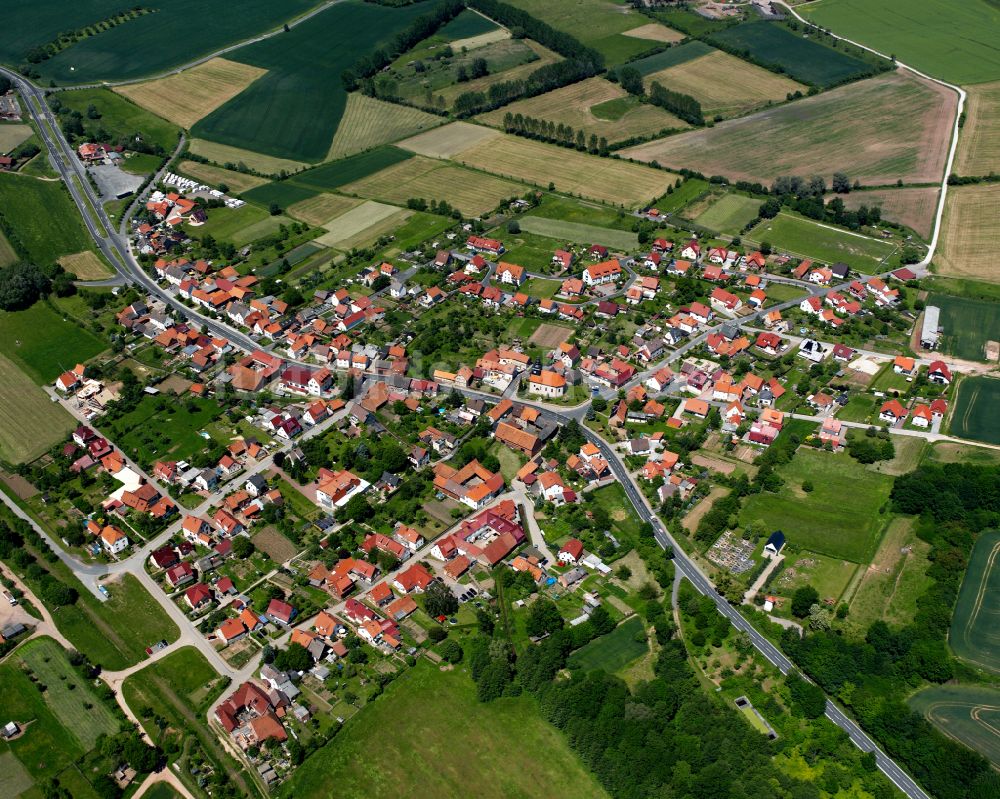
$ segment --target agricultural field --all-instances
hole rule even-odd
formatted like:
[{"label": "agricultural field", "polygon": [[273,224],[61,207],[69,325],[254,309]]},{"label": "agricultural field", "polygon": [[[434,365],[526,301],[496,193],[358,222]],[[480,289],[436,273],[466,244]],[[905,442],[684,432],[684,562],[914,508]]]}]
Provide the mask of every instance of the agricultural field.
[{"label": "agricultural field", "polygon": [[855,637],[863,638],[869,626],[876,620],[883,620],[895,628],[911,623],[917,610],[917,599],[934,581],[926,575],[930,564],[927,556],[931,546],[915,536],[913,519],[900,517],[891,521],[871,563],[867,566],[850,601],[850,612],[845,622],[846,629]]},{"label": "agricultural field", "polygon": [[956,174],[971,176],[986,175],[1000,171],[1000,81],[967,87],[966,118],[961,132],[953,170]]},{"label": "agricultural field", "polygon": [[693,220],[699,225],[709,229],[732,235],[738,235],[745,226],[757,217],[761,201],[742,195],[727,193],[713,203]]},{"label": "agricultural field", "polygon": [[804,85],[723,52],[716,50],[692,60],[646,75],[646,85],[657,82],[669,89],[690,95],[699,101],[705,118],[741,116],[762,107],[786,101],[788,94],[807,90]]},{"label": "agricultural field", "polygon": [[347,94],[339,77],[344,70],[350,68],[360,55],[373,51],[423,12],[419,4],[396,8],[349,0],[329,7],[284,34],[246,46],[229,54],[230,59],[268,70],[266,74],[238,95],[195,124],[192,131],[197,137],[282,158],[312,162],[322,161],[327,157],[337,128],[346,108]]},{"label": "agricultural field", "polygon": [[59,259],[60,265],[68,272],[72,273],[78,280],[98,280],[112,276],[113,272],[98,255],[92,251],[89,250],[65,256]]},{"label": "agricultural field", "polygon": [[341,187],[343,193],[404,205],[410,199],[445,200],[468,217],[481,215],[497,207],[502,200],[520,195],[524,187],[508,181],[421,156],[416,157],[387,168],[368,177]]},{"label": "agricultural field", "polygon": [[780,212],[775,218],[764,220],[747,235],[757,242],[768,241],[777,249],[799,256],[805,256],[831,263],[842,261],[862,271],[871,272],[877,270],[883,260],[893,253],[896,248],[892,243],[843,230],[822,226],[811,220]]},{"label": "agricultural field", "polygon": [[198,121],[243,91],[255,80],[266,74],[266,70],[250,65],[217,57],[182,72],[148,82],[117,87],[115,91],[142,107],[185,129],[189,129]]},{"label": "agricultural field", "polygon": [[267,183],[267,179],[261,177],[191,160],[182,160],[177,167],[178,172],[213,187],[224,185],[231,191],[239,194]]},{"label": "agricultural field", "polygon": [[[9,172],[0,172],[0,207],[7,222],[16,233],[16,241],[9,242],[25,259],[40,265],[55,263],[60,257],[86,250],[92,243],[67,189],[60,181],[46,181]],[[58,225],[48,224],[51,219],[61,220]]]},{"label": "agricultural field", "polygon": [[[623,150],[620,155],[675,168],[686,167],[708,174],[724,174],[732,180],[750,180],[768,184],[778,175],[831,175],[838,170],[863,183],[883,185],[901,178],[904,182],[929,183],[941,180],[957,102],[953,93],[939,86],[903,73],[894,72],[701,130],[692,131]],[[781,142],[781,147],[769,146],[767,142]]]},{"label": "agricultural field", "polygon": [[342,186],[368,177],[386,168],[411,158],[411,153],[393,146],[385,146],[333,162],[327,163],[294,176],[291,180],[294,184],[323,191],[337,189]]},{"label": "agricultural field", "polygon": [[559,3],[548,0],[514,0],[511,4],[526,11],[554,28],[567,32],[587,46],[594,48],[603,55],[608,65],[619,64],[651,49],[657,42],[622,34],[641,28],[648,30],[650,19],[627,7],[608,0],[579,0]]},{"label": "agricultural field", "polygon": [[0,154],[7,154],[17,147],[33,135],[33,130],[31,126],[26,124],[4,123],[0,125]]},{"label": "agricultural field", "polygon": [[975,544],[972,551],[956,604],[949,636],[949,642],[952,649],[959,657],[989,671],[1000,674],[1000,570],[997,566],[997,561],[1000,556],[1000,532],[990,531],[982,534]]},{"label": "agricultural field", "polygon": [[580,669],[587,671],[602,670],[610,674],[620,671],[638,658],[646,654],[649,650],[645,629],[641,618],[635,616],[622,623],[612,632],[594,639],[573,653],[566,666],[571,670]]},{"label": "agricultural field", "polygon": [[[176,125],[115,93],[109,89],[98,88],[76,90],[59,93],[55,98],[63,106],[79,112],[83,115],[82,124],[89,139],[116,142],[139,133],[146,143],[162,149],[163,154],[172,153],[177,145],[180,132]],[[87,113],[90,106],[94,107],[99,116],[92,120]],[[106,131],[106,138],[95,135],[98,130]]]},{"label": "agricultural field", "polygon": [[940,308],[940,325],[943,330],[940,345],[941,351],[966,360],[980,361],[985,360],[985,346],[987,341],[1000,341],[1000,306],[997,302],[960,297],[932,291],[925,303]]},{"label": "agricultural field", "polygon": [[653,22],[624,32],[623,35],[630,37],[662,43],[669,44],[679,42],[684,38],[684,34],[659,23]]},{"label": "agricultural field", "polygon": [[198,239],[211,235],[218,241],[230,241],[238,245],[246,238],[245,232],[257,224],[276,217],[270,217],[267,211],[255,204],[247,203],[238,208],[217,208],[209,209],[207,221],[202,225],[188,230],[189,234]]},{"label": "agricultural field", "polygon": [[992,253],[997,241],[998,230],[997,225],[1000,218],[1000,184],[983,184],[973,186],[951,187],[947,194],[941,228],[941,238],[934,260],[940,275],[980,280],[996,283],[1000,281],[1000,269]]},{"label": "agricultural field", "polygon": [[[868,562],[879,543],[885,519],[880,512],[888,497],[893,481],[891,477],[870,472],[845,453],[833,454],[804,447],[799,449],[792,461],[777,470],[785,483],[777,493],[766,492],[750,497],[741,511],[740,524],[748,524],[758,519],[765,519],[770,527],[783,530],[789,541],[799,548],[858,563]],[[815,490],[807,493],[800,488],[805,481],[811,481]],[[849,503],[844,503],[844,497],[852,497]]]},{"label": "agricultural field", "polygon": [[[330,785],[337,785],[337,796],[346,799],[408,796],[418,792],[444,799],[473,796],[488,799],[535,795],[542,785],[550,799],[584,799],[608,796],[569,748],[564,736],[540,716],[532,698],[526,694],[481,705],[476,699],[475,688],[464,665],[451,671],[439,670],[423,660],[392,682],[380,699],[351,720],[319,753],[312,754],[275,793],[282,798],[311,799],[328,796]],[[379,779],[374,780],[365,755],[377,746],[380,753]],[[389,726],[394,730],[391,736],[384,735]]]},{"label": "agricultural field", "polygon": [[446,41],[453,42],[474,38],[484,34],[499,30],[498,25],[490,19],[475,11],[467,8],[456,17],[440,28],[436,35]]},{"label": "agricultural field", "polygon": [[427,157],[448,159],[476,145],[490,141],[500,135],[494,130],[465,122],[458,121],[426,133],[399,142],[399,147]]},{"label": "agricultural field", "polygon": [[855,210],[862,205],[881,207],[883,219],[905,225],[925,239],[930,239],[940,191],[935,187],[924,188],[897,188],[856,191],[840,197],[848,210]]},{"label": "agricultural field", "polygon": [[559,124],[569,125],[576,130],[583,130],[587,136],[595,135],[612,143],[632,138],[657,135],[666,130],[682,130],[690,127],[687,123],[658,107],[642,103],[614,84],[598,76],[541,95],[516,102],[478,117],[478,121],[500,128],[507,113],[518,114]]},{"label": "agricultural field", "polygon": [[908,700],[910,708],[919,713],[946,735],[979,753],[990,761],[995,768],[1000,768],[1000,693],[997,689],[984,686],[950,684],[931,687],[917,693]]},{"label": "agricultural field", "polygon": [[193,138],[188,141],[189,152],[222,166],[237,166],[242,165],[254,171],[269,175],[277,175],[282,172],[297,172],[308,167],[305,162],[268,155],[203,139]]},{"label": "agricultural field", "polygon": [[993,444],[1000,444],[1000,427],[997,423],[995,410],[1000,402],[1000,379],[987,376],[966,377],[961,380],[954,400],[949,426],[949,433],[958,437]]},{"label": "agricultural field", "polygon": [[279,207],[283,209],[300,202],[307,201],[317,195],[316,190],[286,180],[266,183],[241,193],[241,198],[252,202],[262,207],[270,207],[271,203],[277,203]]},{"label": "agricultural field", "polygon": [[800,13],[812,22],[887,54],[893,54],[901,61],[933,76],[958,84],[975,84],[1000,79],[1000,53],[993,45],[1000,33],[1000,10],[988,0],[966,0],[958,4],[945,0],[882,0],[877,4],[861,0],[822,0],[803,7]]},{"label": "agricultural field", "polygon": [[326,222],[323,226],[328,231],[315,241],[320,244],[338,249],[347,250],[391,232],[413,215],[413,211],[372,201],[368,201]]},{"label": "agricultural field", "polygon": [[637,249],[639,245],[637,234],[627,231],[617,230],[569,221],[549,219],[535,216],[526,216],[520,222],[521,229],[529,233],[548,237],[553,239],[581,244],[601,244],[613,250],[631,251]]},{"label": "agricultural field", "polygon": [[696,178],[688,178],[683,180],[680,186],[673,186],[667,194],[655,201],[654,205],[662,213],[674,214],[682,212],[686,207],[703,198],[711,190],[711,185],[707,181]]},{"label": "agricultural field", "polygon": [[41,300],[26,310],[0,313],[0,353],[18,364],[19,368],[39,385],[49,384],[64,371],[71,369],[78,363],[83,363],[106,349],[108,345],[92,333],[67,320],[47,302]]},{"label": "agricultural field", "polygon": [[[247,0],[240,4],[240,12],[223,26],[218,24],[217,7],[199,0],[176,0],[168,6],[77,42],[57,55],[34,66],[47,82],[50,78],[60,84],[132,79],[149,77],[189,62],[200,56],[260,34],[300,15],[315,4],[310,0],[289,0],[280,4],[259,0]],[[81,29],[123,9],[123,5],[115,0],[93,0],[78,4],[17,2],[7,9],[5,20],[11,32],[0,45],[0,60],[13,65],[22,64],[29,49],[53,41],[60,32]]]},{"label": "agricultural field", "polygon": [[456,162],[541,186],[554,185],[556,191],[575,194],[616,205],[635,207],[663,194],[676,177],[670,173],[612,159],[602,158],[568,149],[507,135],[464,150],[453,158]]},{"label": "agricultural field", "polygon": [[745,23],[712,34],[712,40],[746,51],[761,62],[778,66],[793,79],[824,88],[858,77],[868,72],[871,66],[861,58],[831,48],[799,32],[793,32],[784,26],[771,22],[758,20]]},{"label": "agricultural field", "polygon": [[717,51],[710,46],[699,40],[692,40],[683,44],[668,48],[658,53],[630,62],[628,66],[638,71],[646,78],[658,73],[694,60]]},{"label": "agricultural field", "polygon": [[361,204],[361,200],[328,193],[321,193],[309,199],[305,199],[288,206],[286,210],[289,215],[310,225],[324,227],[329,222]]},{"label": "agricultural field", "polygon": [[345,111],[331,143],[326,160],[336,160],[411,136],[445,123],[442,118],[416,109],[386,102],[356,92],[348,95]]},{"label": "agricultural field", "polygon": [[58,404],[50,401],[48,396],[12,361],[0,354],[0,372],[5,376],[0,392],[0,460],[13,464],[31,461],[62,440],[76,425],[76,420]]}]

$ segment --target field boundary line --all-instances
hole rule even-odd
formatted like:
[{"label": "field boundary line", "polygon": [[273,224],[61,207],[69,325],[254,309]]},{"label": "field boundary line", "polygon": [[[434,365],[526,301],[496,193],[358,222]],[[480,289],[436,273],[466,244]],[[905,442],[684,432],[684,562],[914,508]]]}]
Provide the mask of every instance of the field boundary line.
[{"label": "field boundary line", "polygon": [[[947,82],[941,79],[933,77],[873,48],[828,30],[829,35],[893,62],[897,67],[910,72],[924,79],[945,87],[956,92],[958,96],[958,101],[953,126],[951,144],[940,185],[941,189],[931,238],[926,256],[914,266],[923,268],[930,265],[939,241],[945,205],[949,186],[948,179],[952,171],[958,147],[960,128],[959,124],[962,118],[967,98],[967,92],[959,86]],[[807,26],[819,28],[819,26],[801,16],[795,9],[782,1],[781,3],[796,20]]]}]

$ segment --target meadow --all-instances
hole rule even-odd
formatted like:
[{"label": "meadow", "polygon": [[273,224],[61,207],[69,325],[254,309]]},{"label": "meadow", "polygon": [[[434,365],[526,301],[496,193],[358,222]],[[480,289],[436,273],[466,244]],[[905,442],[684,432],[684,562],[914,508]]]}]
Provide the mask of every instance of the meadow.
[{"label": "meadow", "polygon": [[51,402],[48,397],[15,363],[0,354],[0,372],[5,376],[0,391],[0,459],[12,464],[31,461],[65,438],[76,425],[76,421],[61,405]]},{"label": "meadow", "polygon": [[943,330],[939,349],[944,352],[966,360],[981,361],[985,359],[984,345],[988,340],[1000,341],[1000,306],[997,302],[960,297],[931,291],[926,300],[926,304],[940,308],[940,326]]},{"label": "meadow", "polygon": [[679,213],[687,206],[705,195],[711,187],[707,181],[697,178],[686,178],[679,187],[674,186],[669,193],[657,199],[652,205],[662,213]]},{"label": "meadow", "polygon": [[0,268],[11,265],[19,260],[18,254],[0,230]]},{"label": "meadow", "polygon": [[229,54],[231,59],[269,71],[235,97],[195,124],[192,131],[196,136],[278,157],[313,162],[321,161],[327,157],[336,130],[346,108],[347,94],[340,79],[341,73],[352,66],[359,55],[375,50],[424,11],[419,4],[394,8],[348,0],[328,8],[287,33],[242,48]]},{"label": "meadow", "polygon": [[1000,444],[1000,428],[997,424],[995,411],[1000,401],[1000,379],[988,375],[962,378],[955,398],[949,423],[949,433],[958,437],[993,444]]},{"label": "meadow", "polygon": [[938,201],[939,191],[936,187],[906,187],[855,191],[841,197],[847,210],[855,210],[861,205],[881,207],[881,215],[883,219],[905,225],[925,239],[930,238]]},{"label": "meadow", "polygon": [[577,130],[583,130],[586,136],[595,135],[599,138],[605,138],[611,144],[631,138],[658,135],[665,130],[683,130],[691,126],[661,108],[640,102],[618,86],[600,77],[594,77],[547,93],[502,107],[479,117],[480,122],[502,128],[504,117],[510,113],[570,126]]},{"label": "meadow", "polygon": [[557,267],[553,265],[552,258],[554,251],[565,247],[564,241],[528,233],[523,226],[520,233],[506,235],[504,239],[506,250],[503,257],[505,261],[521,265],[531,272],[548,274],[557,271]]},{"label": "meadow", "polygon": [[199,120],[236,96],[254,81],[266,73],[264,69],[218,57],[183,72],[148,82],[117,87],[115,91],[142,107],[185,129],[189,129]]},{"label": "meadow", "polygon": [[[768,591],[781,597],[790,598],[798,588],[804,585],[810,585],[818,591],[821,600],[839,600],[845,589],[858,568],[858,564],[838,558],[833,558],[810,551],[800,551],[793,553],[786,550],[785,568],[769,586]],[[790,603],[784,603],[781,610],[784,615],[790,612]]]},{"label": "meadow", "polygon": [[[165,154],[172,153],[177,146],[180,129],[175,125],[108,89],[98,88],[61,92],[56,98],[63,106],[79,112],[83,115],[82,121],[87,137],[91,139],[116,142],[120,139],[129,138],[138,132],[146,143],[161,148]],[[92,105],[99,116],[95,119],[90,119],[87,112]],[[96,135],[101,130],[106,131],[106,138]]]},{"label": "meadow", "polygon": [[521,230],[561,241],[582,244],[601,244],[615,250],[631,251],[637,249],[639,245],[637,234],[629,231],[618,230],[562,220],[549,219],[530,215],[523,218],[520,222]]},{"label": "meadow", "polygon": [[1000,54],[994,44],[1000,33],[1000,8],[987,0],[964,0],[960,4],[944,0],[881,0],[877,3],[860,0],[822,0],[803,7],[800,13],[809,20],[888,55],[894,55],[901,61],[933,76],[958,84],[971,84],[1000,79]]},{"label": "meadow", "polygon": [[253,203],[247,203],[240,207],[235,209],[225,207],[209,209],[207,215],[207,221],[197,228],[191,227],[187,231],[193,238],[202,239],[210,235],[218,241],[230,241],[238,245],[244,237],[244,231],[264,221],[277,218],[269,215],[268,211]]},{"label": "meadow", "polygon": [[187,459],[207,446],[200,432],[220,415],[220,407],[212,400],[201,398],[193,398],[183,401],[170,397],[144,396],[136,408],[105,428],[124,453],[145,465],[151,465],[153,461],[169,456],[175,460]]},{"label": "meadow", "polygon": [[[474,796],[483,799],[536,796],[540,785],[550,799],[602,797],[608,796],[571,751],[563,735],[543,719],[529,695],[482,704],[476,700],[475,688],[464,665],[452,671],[442,671],[422,660],[391,683],[378,701],[348,721],[335,739],[305,761],[276,792],[276,796],[309,799],[328,795],[330,785],[336,785],[338,798],[410,796],[417,792],[445,799]],[[375,745],[380,753],[378,773],[375,780],[366,756]],[[384,734],[391,727],[393,735]]]},{"label": "meadow", "polygon": [[[692,131],[622,150],[620,155],[675,168],[686,167],[708,174],[723,174],[730,178],[770,183],[776,176],[821,174],[829,177],[838,170],[863,183],[883,185],[900,178],[905,182],[928,183],[940,180],[944,168],[957,100],[952,92],[904,73],[897,73],[880,76],[701,130]],[[780,141],[781,147],[768,145]]]},{"label": "meadow", "polygon": [[5,154],[9,153],[18,146],[32,136],[34,132],[32,126],[25,124],[18,124],[4,123],[0,125],[0,153]]},{"label": "meadow", "polygon": [[59,263],[66,271],[71,273],[81,280],[98,280],[112,276],[114,271],[94,252],[90,250],[81,252],[65,256],[59,259]]},{"label": "meadow", "polygon": [[966,119],[960,133],[959,144],[955,157],[954,172],[960,175],[986,175],[1000,171],[1000,81],[967,87]]},{"label": "meadow", "polygon": [[871,66],[862,59],[837,50],[773,22],[759,20],[744,23],[712,34],[711,39],[746,52],[762,62],[779,67],[793,79],[812,85],[826,87],[863,75]]},{"label": "meadow", "polygon": [[[784,483],[777,493],[765,492],[751,496],[745,504],[740,515],[740,524],[748,524],[757,519],[765,519],[770,527],[782,530],[790,543],[799,548],[858,563],[869,561],[878,544],[884,523],[880,510],[887,500],[893,481],[890,477],[869,472],[846,454],[833,454],[804,447],[799,449],[792,461],[777,470]],[[800,488],[805,481],[811,481],[815,490],[807,493]]]},{"label": "meadow", "polygon": [[1000,570],[997,566],[997,560],[1000,555],[1000,531],[989,531],[983,533],[974,545],[955,607],[949,637],[950,646],[957,656],[989,671],[1000,674],[1000,581]]},{"label": "meadow", "polygon": [[939,246],[935,254],[934,261],[941,275],[1000,283],[1000,270],[992,253],[997,240],[998,224],[1000,217],[1000,184],[983,184],[950,188],[945,203]]},{"label": "meadow", "polygon": [[768,241],[775,248],[800,256],[805,256],[831,263],[842,261],[862,271],[877,271],[883,260],[894,252],[895,244],[846,231],[820,226],[814,221],[780,212],[776,217],[761,222],[747,235],[757,242]]},{"label": "meadow", "polygon": [[630,207],[639,206],[665,193],[667,186],[672,184],[675,176],[669,173],[614,159],[602,158],[573,150],[507,135],[503,135],[463,151],[454,157],[455,161],[505,177],[510,177],[544,187],[552,184],[557,192],[576,194],[603,202]]},{"label": "meadow", "polygon": [[922,715],[944,734],[978,752],[990,761],[994,767],[1000,769],[1000,690],[984,686],[951,684],[930,687],[913,695],[908,701],[909,707]]},{"label": "meadow", "polygon": [[[82,40],[35,66],[47,83],[50,78],[60,84],[143,78],[177,67],[198,57],[275,28],[303,13],[316,4],[311,0],[286,0],[280,4],[259,0],[246,0],[240,4],[240,11],[223,25],[218,25],[218,6],[198,0],[176,0],[167,6],[157,7],[156,11]],[[91,0],[85,3],[52,2],[40,3],[27,0],[14,0],[5,5],[5,23],[9,30],[0,44],[0,59],[10,64],[21,64],[30,49],[54,40],[59,32],[83,28],[121,10],[125,6],[117,0]]]},{"label": "meadow", "polygon": [[265,184],[268,180],[261,177],[191,160],[182,160],[177,167],[178,172],[213,187],[224,185],[232,192],[241,193]]},{"label": "meadow", "polygon": [[699,101],[706,118],[731,117],[743,115],[762,107],[786,101],[788,95],[805,91],[806,87],[795,81],[739,59],[722,51],[713,51],[705,55],[648,75],[646,79],[647,85],[657,82],[669,89],[687,94]]},{"label": "meadow", "polygon": [[94,334],[64,319],[53,307],[44,301],[36,303],[26,310],[0,313],[0,353],[17,363],[20,368],[39,385],[49,384],[63,372],[71,369],[78,363],[83,363],[106,349],[107,345]]},{"label": "meadow", "polygon": [[438,116],[405,106],[390,103],[370,97],[359,92],[355,92],[348,95],[345,111],[331,143],[326,160],[336,160],[411,136],[443,124],[445,120]]},{"label": "meadow", "polygon": [[640,617],[634,616],[616,627],[613,631],[592,640],[572,654],[567,664],[570,670],[580,669],[587,671],[601,670],[612,674],[626,667],[633,661],[647,653],[649,648],[643,623]]},{"label": "meadow", "polygon": [[697,224],[709,229],[732,235],[739,235],[744,226],[757,217],[761,201],[742,195],[727,193],[714,202],[694,219]]},{"label": "meadow", "polygon": [[[23,258],[40,265],[48,265],[56,262],[61,257],[88,249],[92,243],[69,192],[60,181],[46,181],[9,172],[0,172],[0,212],[16,233],[16,240],[10,242]],[[51,219],[61,220],[58,225],[48,224]]]},{"label": "meadow", "polygon": [[656,43],[622,34],[650,24],[649,19],[627,7],[607,0],[577,0],[573,2],[556,3],[549,0],[512,0],[511,4],[522,9],[553,27],[571,34],[584,44],[602,53],[608,65],[620,64],[648,50]]}]

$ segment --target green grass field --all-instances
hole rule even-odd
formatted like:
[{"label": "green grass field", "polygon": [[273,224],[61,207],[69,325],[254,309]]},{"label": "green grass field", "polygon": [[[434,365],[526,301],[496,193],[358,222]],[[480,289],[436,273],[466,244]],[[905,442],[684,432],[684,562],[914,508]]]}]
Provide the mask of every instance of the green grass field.
[{"label": "green grass field", "polygon": [[467,9],[438,30],[438,35],[450,41],[462,39],[480,35],[497,29],[497,24],[482,15],[471,10]]},{"label": "green grass field", "polygon": [[617,672],[648,652],[649,648],[645,630],[641,618],[634,616],[621,624],[613,631],[591,641],[572,654],[567,664],[570,669],[581,669],[587,671],[602,670],[610,674]]},{"label": "green grass field", "polygon": [[762,62],[779,66],[792,78],[801,82],[827,87],[864,74],[870,67],[864,60],[827,46],[773,22],[759,20],[745,23],[712,34],[712,39],[747,52]]},{"label": "green grass field", "polygon": [[[224,25],[218,25],[218,9],[214,4],[191,0],[177,0],[167,6],[153,7],[156,11],[77,42],[54,57],[34,66],[48,82],[50,78],[61,84],[132,78],[147,76],[184,64],[199,56],[259,34],[303,13],[315,4],[310,0],[288,0],[280,4],[259,0],[248,0],[240,4],[240,12]],[[50,2],[44,3],[16,2],[6,9],[6,19],[11,31],[0,44],[0,60],[15,65],[24,62],[26,53],[32,48],[53,41],[59,32],[84,28],[130,6],[114,0],[90,0],[85,3]]]},{"label": "green grass field", "polygon": [[50,383],[63,372],[91,358],[106,349],[107,345],[94,334],[63,318],[48,303],[41,301],[23,311],[0,313],[0,353],[16,362],[23,371],[39,384]]},{"label": "green grass field", "polygon": [[312,198],[318,194],[318,190],[286,181],[275,181],[251,188],[239,195],[243,198],[266,207],[275,201],[283,210],[298,202]]},{"label": "green grass field", "polygon": [[634,218],[614,209],[582,200],[566,198],[553,195],[544,195],[539,205],[530,211],[532,216],[565,221],[629,231],[634,223]]},{"label": "green grass field", "polygon": [[881,0],[877,4],[861,0],[823,0],[803,7],[800,12],[808,19],[837,33],[896,57],[901,61],[936,77],[958,84],[978,83],[1000,79],[1000,53],[994,44],[1000,33],[1000,8],[987,0],[964,0],[958,4],[945,0]]},{"label": "green grass field", "polygon": [[636,69],[645,77],[665,69],[690,61],[714,51],[715,49],[699,40],[692,40],[686,43],[674,46],[655,54],[629,63],[629,66]]},{"label": "green grass field", "polygon": [[696,178],[685,179],[680,187],[674,188],[672,192],[659,198],[659,199],[651,205],[662,213],[678,213],[686,206],[709,190],[710,184],[706,181]]},{"label": "green grass field", "polygon": [[555,250],[565,248],[566,242],[529,233],[523,229],[519,234],[509,234],[505,237],[504,242],[507,249],[503,257],[505,261],[521,265],[532,272],[551,273],[557,269],[552,263],[552,256]]},{"label": "green grass field", "polygon": [[84,751],[91,750],[101,734],[110,735],[118,731],[120,724],[108,707],[97,699],[89,682],[81,678],[71,666],[62,647],[51,638],[40,638],[30,642],[18,650],[17,659],[48,688],[43,695],[45,702],[62,725],[68,729]]},{"label": "green grass field", "polygon": [[[87,139],[116,142],[123,137],[131,137],[138,132],[146,143],[161,147],[164,154],[171,154],[177,146],[180,130],[177,126],[137,105],[108,89],[97,88],[61,92],[55,97],[63,106],[81,113]],[[94,107],[99,115],[98,119],[91,119],[88,115],[89,106]],[[107,131],[106,138],[96,135],[99,130]]]},{"label": "green grass field", "polygon": [[943,352],[965,359],[981,361],[985,359],[984,344],[990,340],[1000,340],[1000,303],[986,300],[978,300],[933,292],[927,297],[926,304],[940,307],[940,325],[943,330],[940,347]]},{"label": "green grass field", "polygon": [[613,529],[634,540],[638,536],[642,523],[619,482],[595,490],[592,495],[594,500],[608,511],[611,518]]},{"label": "green grass field", "polygon": [[[845,454],[834,454],[802,447],[791,461],[777,469],[785,483],[777,493],[765,492],[751,496],[745,504],[740,516],[740,524],[748,524],[758,519],[764,519],[770,528],[782,530],[790,542],[799,548],[858,563],[868,562],[877,547],[885,520],[879,512],[887,500],[893,481],[890,477],[872,473]],[[800,488],[806,480],[813,482],[814,490],[808,494]]]},{"label": "green grass field", "polygon": [[0,372],[5,376],[0,391],[0,459],[12,464],[27,462],[33,460],[64,439],[70,431],[76,427],[77,422],[60,404],[51,402],[47,395],[16,363],[0,354]]},{"label": "green grass field", "polygon": [[909,706],[927,719],[946,735],[978,752],[990,761],[994,767],[1000,770],[1000,690],[984,686],[962,685],[943,685],[930,687],[912,696],[908,701]]},{"label": "green grass field", "polygon": [[1000,444],[1000,427],[997,423],[995,410],[1000,402],[1000,380],[987,376],[970,376],[962,379],[958,388],[949,422],[949,433],[958,437],[993,444]]},{"label": "green grass field", "polygon": [[[90,249],[92,243],[67,189],[59,181],[45,181],[8,172],[0,172],[0,212],[15,231],[19,243],[11,242],[15,249],[23,250],[23,258],[41,265],[53,264],[59,257]],[[51,224],[50,220],[60,220],[58,225]]]},{"label": "green grass field", "polygon": [[693,220],[698,224],[709,229],[732,235],[739,235],[743,228],[757,216],[762,201],[741,195],[733,194],[726,194]]},{"label": "green grass field", "polygon": [[321,191],[331,190],[368,177],[390,166],[407,160],[413,157],[413,153],[391,146],[384,146],[357,155],[331,162],[295,175],[290,182],[298,186],[303,186]]},{"label": "green grass field", "polygon": [[[117,420],[107,428],[109,434],[126,454],[146,464],[169,455],[173,459],[182,459],[190,457],[207,446],[205,440],[199,433],[221,414],[219,404],[211,400],[196,398],[185,402],[184,407],[176,398],[146,396],[133,411]],[[187,410],[188,402],[193,402],[194,412]]]},{"label": "green grass field", "polygon": [[961,658],[994,673],[1000,674],[1000,572],[996,562],[1000,556],[1000,531],[989,531],[982,534],[974,545],[956,604],[949,636],[949,642],[953,651]]},{"label": "green grass field", "polygon": [[[816,589],[821,599],[839,600],[858,567],[856,563],[826,556],[809,551],[803,551],[792,554],[786,551],[786,568],[770,586],[769,591],[784,597],[791,597],[796,589],[805,585],[810,585]],[[782,608],[783,613],[790,613],[790,603],[786,603]]]},{"label": "green grass field", "polygon": [[522,291],[530,296],[542,299],[551,299],[559,290],[562,282],[558,280],[548,280],[537,278],[531,278],[521,288]]},{"label": "green grass field", "polygon": [[336,129],[346,107],[347,94],[339,77],[360,55],[373,51],[425,11],[419,4],[396,8],[348,0],[323,11],[289,32],[235,51],[226,56],[231,59],[270,70],[234,98],[198,122],[191,131],[199,137],[280,157],[316,162],[326,158]]},{"label": "green grass field", "polygon": [[881,263],[897,249],[894,244],[838,229],[822,226],[811,220],[782,213],[772,219],[764,220],[749,233],[748,237],[759,243],[767,240],[776,249],[795,255],[808,257],[830,263],[842,261],[859,270],[870,273],[877,270]]},{"label": "green grass field", "polygon": [[[604,797],[608,796],[574,755],[560,732],[544,721],[528,694],[480,705],[465,665],[447,673],[421,660],[387,688],[382,698],[347,723],[343,730],[319,752],[312,755],[276,792],[276,796],[306,799],[329,796],[333,784],[340,799],[410,796],[419,793],[444,799],[475,796],[484,799],[537,796],[542,789],[549,799]],[[377,774],[373,772],[367,757],[375,746],[380,753]]]},{"label": "green grass field", "polygon": [[602,244],[611,249],[630,251],[638,248],[638,237],[635,233],[560,220],[556,220],[526,215],[520,222],[522,230],[549,238],[582,244]]}]

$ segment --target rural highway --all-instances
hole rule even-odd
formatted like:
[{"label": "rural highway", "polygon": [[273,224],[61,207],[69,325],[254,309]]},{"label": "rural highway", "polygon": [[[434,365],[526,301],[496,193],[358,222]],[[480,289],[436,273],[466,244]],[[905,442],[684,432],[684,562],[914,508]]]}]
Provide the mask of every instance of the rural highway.
[{"label": "rural highway", "polygon": [[[248,352],[261,347],[256,341],[228,326],[186,307],[152,280],[134,258],[126,235],[116,231],[89,182],[84,170],[45,101],[44,92],[13,71],[0,67],[0,74],[8,75],[22,95],[25,104],[38,126],[52,163],[66,184],[92,237],[117,272],[189,319]],[[711,582],[675,542],[633,481],[620,457],[609,444],[582,424],[584,436],[599,447],[641,518],[652,525],[659,546],[673,548],[675,566],[700,593],[713,598],[717,608],[737,629],[746,633],[753,644],[768,660],[784,673],[794,668],[793,663],[772,643],[752,627],[741,614],[716,592]],[[863,751],[874,752],[878,766],[895,785],[911,799],[930,799],[905,771],[882,751],[847,715],[828,699],[826,713],[828,718],[847,733],[853,742]],[[589,402],[572,409],[553,410],[551,406],[527,402],[539,409],[542,415],[561,423],[573,418],[579,421],[586,415]],[[944,179],[933,238],[926,258],[918,267],[929,263],[937,243],[947,183]],[[672,354],[668,360],[674,360],[705,339],[706,332]],[[957,120],[946,172],[950,171],[957,143]],[[459,389],[460,393],[495,400],[494,395]],[[777,308],[792,307],[801,299],[783,303]],[[960,93],[960,112],[965,93],[956,87],[948,86]],[[91,211],[96,214],[101,230],[90,217]],[[73,571],[78,571],[82,565],[77,561]],[[740,322],[758,318],[758,313]],[[80,186],[73,185],[75,176]],[[61,546],[53,549],[60,554]]]}]

